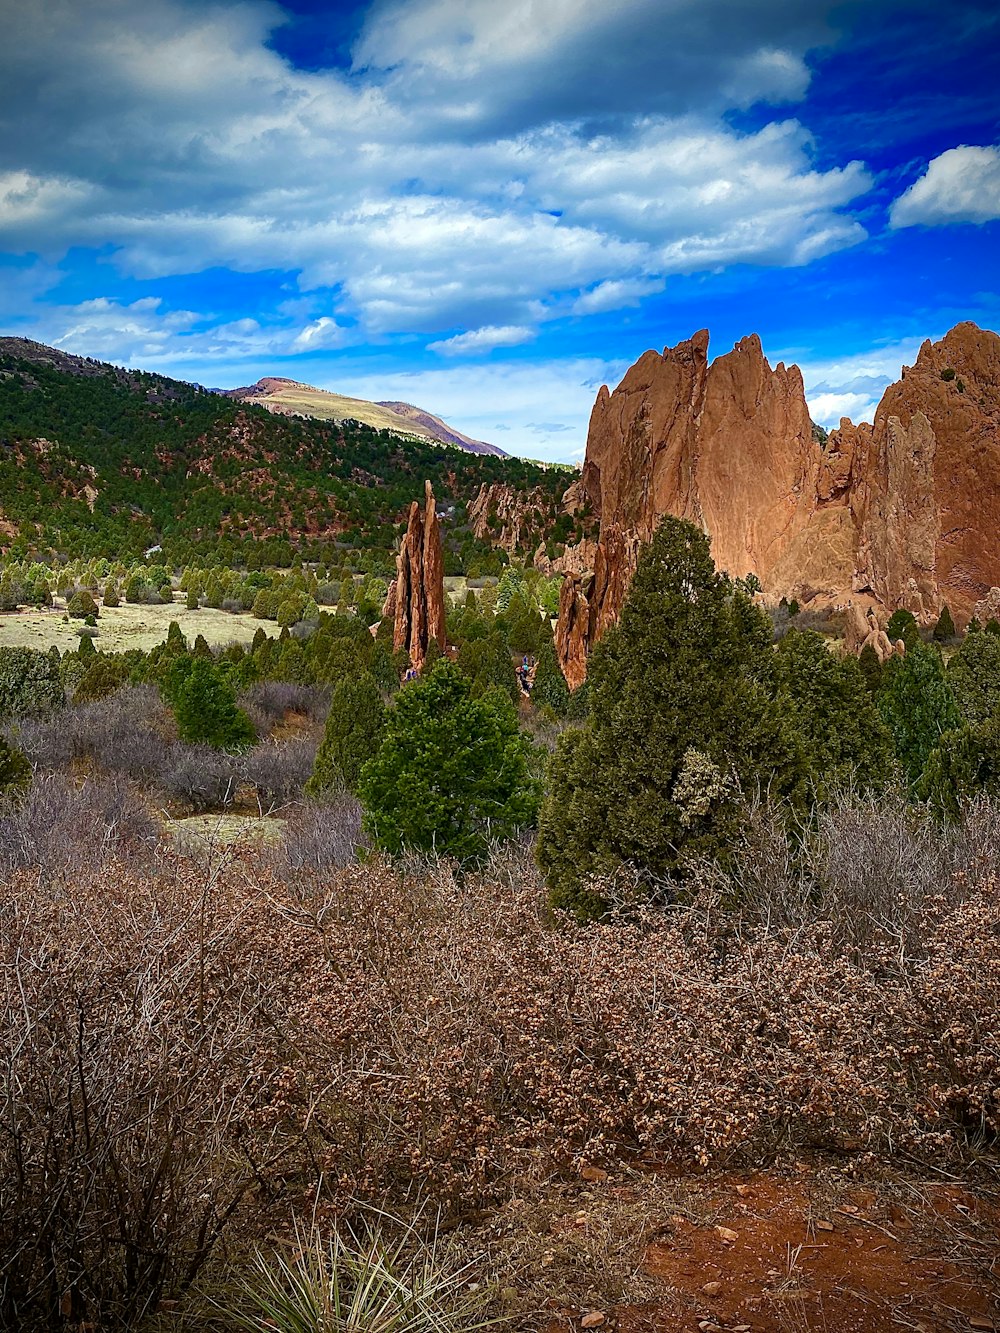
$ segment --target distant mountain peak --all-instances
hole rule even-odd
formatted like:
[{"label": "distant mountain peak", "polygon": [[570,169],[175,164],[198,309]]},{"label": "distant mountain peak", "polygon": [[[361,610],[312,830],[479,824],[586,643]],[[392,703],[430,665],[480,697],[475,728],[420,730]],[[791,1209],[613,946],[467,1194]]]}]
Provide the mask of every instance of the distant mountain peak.
[{"label": "distant mountain peak", "polygon": [[309,416],[326,420],[357,420],[377,428],[431,440],[477,454],[490,454],[506,458],[505,452],[492,444],[474,439],[448,425],[442,418],[410,403],[398,401],[371,401],[349,397],[280,376],[264,376],[251,386],[222,391],[227,396],[260,405],[277,414]]}]

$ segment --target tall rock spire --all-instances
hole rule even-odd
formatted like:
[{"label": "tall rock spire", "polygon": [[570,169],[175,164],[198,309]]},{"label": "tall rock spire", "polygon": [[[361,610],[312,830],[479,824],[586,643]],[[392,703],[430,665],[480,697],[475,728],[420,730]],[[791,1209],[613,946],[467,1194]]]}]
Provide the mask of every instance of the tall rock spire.
[{"label": "tall rock spire", "polygon": [[411,503],[406,533],[397,556],[397,578],[390,587],[383,612],[384,617],[392,617],[394,622],[393,651],[406,650],[414,668],[422,669],[430,639],[435,639],[442,653],[446,648],[445,603],[441,534],[431,482],[426,481],[423,509],[417,500]]}]

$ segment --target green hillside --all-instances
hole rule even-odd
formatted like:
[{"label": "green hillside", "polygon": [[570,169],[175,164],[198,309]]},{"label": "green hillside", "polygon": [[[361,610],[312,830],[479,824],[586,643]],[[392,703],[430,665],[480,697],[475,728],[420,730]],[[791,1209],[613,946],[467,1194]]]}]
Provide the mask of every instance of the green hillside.
[{"label": "green hillside", "polygon": [[409,502],[421,495],[424,478],[431,481],[447,519],[452,565],[483,549],[464,526],[465,510],[483,484],[503,481],[518,491],[532,491],[536,523],[521,540],[526,553],[554,531],[566,475],[516,459],[475,455],[360,425],[279,416],[183,382],[74,357],[21,339],[0,339],[0,549],[125,558],[158,543],[178,553],[225,548],[267,561],[318,551],[331,543],[390,549]]}]

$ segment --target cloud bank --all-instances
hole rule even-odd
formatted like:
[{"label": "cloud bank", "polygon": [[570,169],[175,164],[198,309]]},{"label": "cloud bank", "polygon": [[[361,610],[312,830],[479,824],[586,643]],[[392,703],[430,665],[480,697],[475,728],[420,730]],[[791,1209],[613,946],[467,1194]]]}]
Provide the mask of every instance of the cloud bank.
[{"label": "cloud bank", "polygon": [[219,267],[242,273],[284,272],[310,300],[309,317],[294,334],[302,348],[401,335],[423,335],[442,356],[490,350],[485,330],[529,330],[562,315],[584,316],[632,306],[676,276],[735,264],[800,265],[861,240],[865,231],[846,211],[871,185],[861,162],[817,169],[808,132],[786,113],[754,132],[737,131],[725,113],[760,102],[789,106],[808,86],[807,52],[829,39],[824,6],[767,0],[743,14],[722,0],[624,0],[613,8],[594,0],[551,0],[543,9],[529,0],[418,0],[374,5],[365,17],[350,69],[299,70],[268,45],[285,15],[272,3],[149,0],[124,12],[120,0],[37,0],[7,13],[0,62],[0,247],[55,263],[74,246],[106,254],[124,278],[157,279]]}]

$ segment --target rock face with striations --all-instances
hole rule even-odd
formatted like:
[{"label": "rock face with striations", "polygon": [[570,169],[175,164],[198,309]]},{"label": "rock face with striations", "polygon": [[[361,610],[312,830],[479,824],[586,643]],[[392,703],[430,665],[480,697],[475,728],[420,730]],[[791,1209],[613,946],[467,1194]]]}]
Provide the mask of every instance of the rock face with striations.
[{"label": "rock face with striations", "polygon": [[425,499],[423,510],[416,500],[410,506],[407,530],[397,556],[397,578],[390,586],[382,617],[392,617],[394,626],[393,651],[406,650],[414,668],[422,669],[430,640],[435,639],[442,653],[446,650],[445,603],[441,538],[432,486],[428,480],[425,484]]},{"label": "rock face with striations", "polygon": [[843,421],[824,444],[815,438],[798,367],[770,366],[755,335],[709,365],[705,330],[671,349],[643,354],[613,393],[601,388],[592,414],[582,477],[574,488],[573,508],[589,502],[600,521],[600,536],[590,569],[566,581],[556,647],[570,685],[585,678],[587,652],[619,614],[641,548],[666,513],[688,519],[710,534],[716,566],[735,576],[757,575],[770,602],[793,597],[804,605],[893,609],[904,606],[926,622],[946,603],[964,619],[989,586],[1000,585],[1000,545],[993,537],[1000,519],[1000,337],[965,322],[936,344],[923,343],[916,363],[884,394],[872,426]]}]

